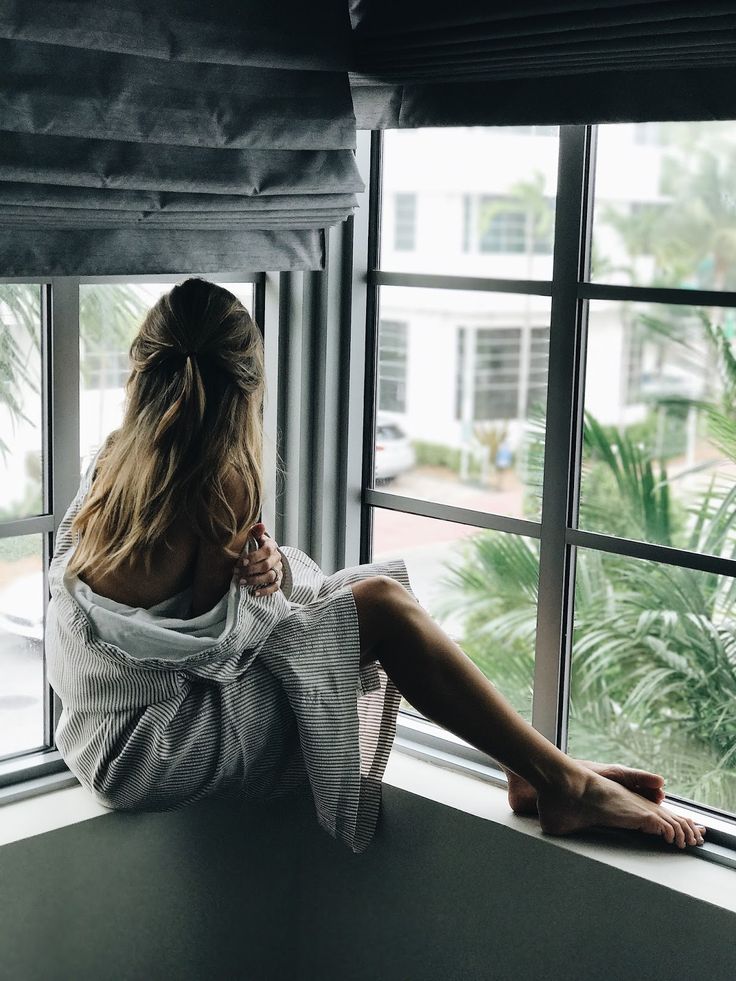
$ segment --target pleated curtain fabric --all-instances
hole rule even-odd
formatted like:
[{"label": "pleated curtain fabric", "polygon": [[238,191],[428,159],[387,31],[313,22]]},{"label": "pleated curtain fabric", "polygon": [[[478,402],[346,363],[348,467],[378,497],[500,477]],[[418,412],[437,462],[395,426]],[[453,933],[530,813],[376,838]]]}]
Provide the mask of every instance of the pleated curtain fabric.
[{"label": "pleated curtain fabric", "polygon": [[0,0],[0,276],[92,275],[318,269],[324,262],[324,229],[349,216],[363,184],[355,164],[355,124],[348,77],[351,37],[347,0],[323,0],[314,6],[298,0],[207,0]]},{"label": "pleated curtain fabric", "polygon": [[358,128],[387,128],[444,125],[543,124],[734,118],[736,114],[736,4],[731,0],[649,0],[645,2],[566,0],[503,0],[456,0],[451,4],[437,0],[350,0],[356,47],[351,83]]}]

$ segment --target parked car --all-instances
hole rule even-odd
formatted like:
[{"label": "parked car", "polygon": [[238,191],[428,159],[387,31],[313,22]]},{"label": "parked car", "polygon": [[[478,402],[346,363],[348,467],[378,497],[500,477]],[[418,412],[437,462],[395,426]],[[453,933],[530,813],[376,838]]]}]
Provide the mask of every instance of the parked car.
[{"label": "parked car", "polygon": [[390,417],[378,412],[376,422],[375,463],[374,475],[376,484],[380,482],[387,483],[402,473],[413,468],[416,462],[415,452],[408,437],[400,425]]},{"label": "parked car", "polygon": [[43,640],[43,575],[40,570],[19,576],[0,589],[0,631],[19,637],[25,638],[32,642],[31,646],[41,648]]}]

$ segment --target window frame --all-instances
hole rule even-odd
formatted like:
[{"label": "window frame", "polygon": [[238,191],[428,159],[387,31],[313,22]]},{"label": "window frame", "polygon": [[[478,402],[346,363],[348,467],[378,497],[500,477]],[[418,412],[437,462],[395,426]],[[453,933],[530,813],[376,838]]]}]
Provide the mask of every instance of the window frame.
[{"label": "window frame", "polygon": [[[79,486],[80,420],[79,384],[80,356],[79,293],[80,285],[169,282],[198,274],[223,283],[253,283],[255,319],[264,332],[264,294],[266,277],[263,272],[223,273],[188,273],[173,274],[85,277],[0,277],[0,283],[38,285],[41,291],[43,514],[0,523],[0,538],[43,534],[44,627],[49,603],[48,568],[58,527]],[[0,804],[78,784],[78,780],[69,770],[55,744],[54,737],[63,706],[47,680],[44,653],[43,744],[0,758]]]},{"label": "window frame", "polygon": [[[366,356],[363,486],[361,496],[361,563],[372,561],[373,513],[379,507],[537,538],[540,542],[539,590],[532,717],[533,725],[563,751],[567,747],[576,548],[580,547],[736,577],[736,561],[684,550],[581,530],[577,527],[581,468],[585,361],[589,302],[600,298],[687,305],[736,306],[736,292],[612,285],[590,282],[596,140],[597,126],[567,125],[559,126],[559,154],[551,280],[522,280],[419,273],[398,273],[380,267],[382,132],[371,133],[370,205],[366,279],[367,283]],[[542,520],[534,522],[428,501],[413,499],[373,487],[376,334],[381,286],[503,292],[551,297],[550,336]],[[502,771],[484,754],[433,723],[401,711],[397,728],[399,745],[408,752],[471,771],[502,787],[506,782]],[[708,843],[736,848],[736,821],[715,808],[674,795],[667,799],[685,813],[690,813],[709,828]],[[707,848],[696,853],[713,860]]]}]

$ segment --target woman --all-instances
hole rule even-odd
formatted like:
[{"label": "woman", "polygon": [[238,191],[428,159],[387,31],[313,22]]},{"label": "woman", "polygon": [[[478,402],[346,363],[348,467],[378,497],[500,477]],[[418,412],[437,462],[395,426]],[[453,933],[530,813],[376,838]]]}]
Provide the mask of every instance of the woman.
[{"label": "woman", "polygon": [[473,663],[417,603],[402,559],[356,566],[328,576],[300,549],[276,546],[257,520],[262,506],[261,415],[264,382],[262,337],[245,309],[226,289],[193,278],[172,289],[149,311],[132,345],[124,422],[99,451],[61,525],[49,574],[52,596],[48,619],[48,675],[63,705],[56,741],[69,767],[103,804],[114,808],[175,809],[210,795],[273,796],[308,779],[321,825],[357,852],[367,847],[375,827],[382,778],[393,739],[401,692],[418,709],[499,761],[508,773],[510,805],[518,812],[537,812],[543,830],[558,835],[595,825],[638,829],[683,847],[702,842],[703,828],[660,808],[663,779],[647,772],[571,760],[520,718]]}]

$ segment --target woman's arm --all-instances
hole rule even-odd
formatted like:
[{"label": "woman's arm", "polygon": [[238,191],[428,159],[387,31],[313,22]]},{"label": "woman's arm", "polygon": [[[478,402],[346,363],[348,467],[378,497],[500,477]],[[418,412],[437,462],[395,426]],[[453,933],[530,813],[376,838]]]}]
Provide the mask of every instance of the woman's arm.
[{"label": "woman's arm", "polygon": [[[191,616],[195,616],[212,608],[221,598],[228,588],[235,572],[241,584],[252,584],[262,588],[267,593],[275,591],[275,587],[265,587],[265,581],[271,579],[271,569],[282,570],[282,557],[275,543],[267,534],[261,522],[250,528],[244,529],[229,544],[231,550],[241,554],[235,562],[221,545],[200,539],[195,559],[195,567],[192,588]],[[226,479],[223,483],[228,502],[240,521],[245,513],[247,505],[245,490],[240,482],[235,479]],[[250,536],[255,538],[260,546],[248,556],[252,560],[244,569],[240,566],[246,555],[246,544]]]}]

